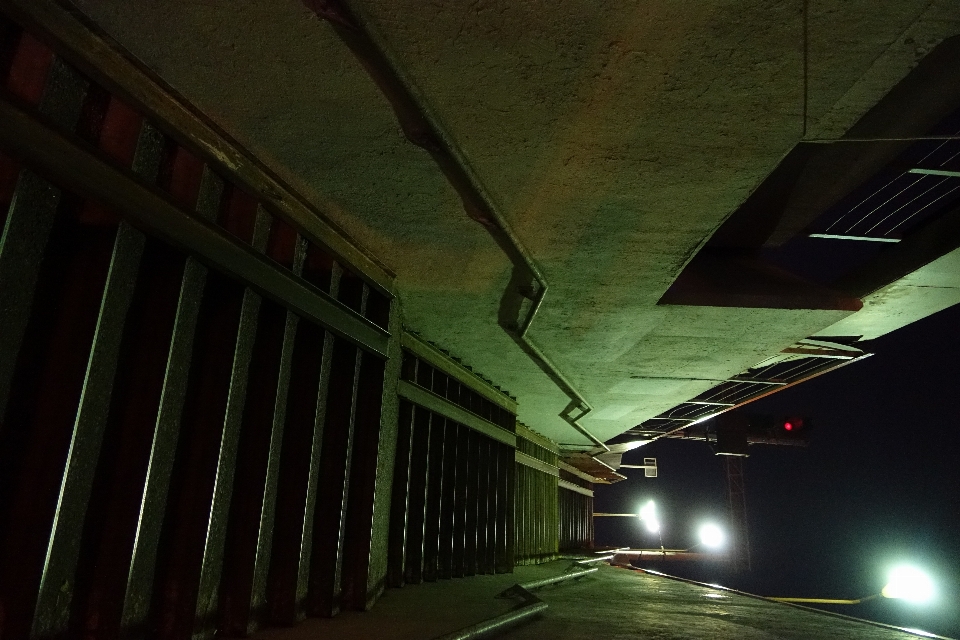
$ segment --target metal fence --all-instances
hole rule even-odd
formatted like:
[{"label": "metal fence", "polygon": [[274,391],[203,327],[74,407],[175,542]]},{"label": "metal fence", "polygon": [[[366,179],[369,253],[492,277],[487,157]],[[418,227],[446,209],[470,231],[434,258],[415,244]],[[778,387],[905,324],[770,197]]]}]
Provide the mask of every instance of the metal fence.
[{"label": "metal fence", "polygon": [[404,335],[404,359],[399,387],[401,404],[392,498],[388,569],[388,585],[397,587],[412,583],[512,571],[514,554],[513,543],[514,481],[515,405],[511,399],[485,384],[431,346]]},{"label": "metal fence", "polygon": [[335,250],[320,240],[334,237],[285,191],[265,196],[261,187],[272,179],[245,164],[242,172],[225,171],[223,154],[211,154],[190,135],[84,73],[10,19],[0,20],[0,220],[0,565],[0,636],[12,638],[151,636],[163,638],[244,634],[265,623],[291,624],[307,614],[331,615],[344,607],[364,607],[370,598],[369,567],[390,302],[382,273],[361,272],[342,258],[351,250],[338,239]]}]

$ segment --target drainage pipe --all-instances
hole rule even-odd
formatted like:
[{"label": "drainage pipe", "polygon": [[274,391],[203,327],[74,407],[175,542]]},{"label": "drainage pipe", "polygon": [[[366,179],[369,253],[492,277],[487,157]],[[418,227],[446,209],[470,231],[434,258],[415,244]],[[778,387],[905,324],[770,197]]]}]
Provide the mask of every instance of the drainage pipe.
[{"label": "drainage pipe", "polygon": [[440,637],[435,640],[472,640],[493,636],[532,618],[547,609],[548,605],[534,596],[532,600],[523,605],[504,614]]},{"label": "drainage pipe", "polygon": [[519,596],[524,600],[524,604],[508,612],[435,639],[436,640],[476,640],[496,635],[538,615],[548,608],[548,604],[539,599],[531,590],[573,579],[577,579],[595,572],[599,569],[594,567],[550,577],[543,579],[515,585],[500,594],[502,596]]},{"label": "drainage pipe", "polygon": [[527,591],[540,588],[573,579],[578,579],[586,575],[597,572],[599,569],[596,567],[591,567],[543,579],[515,585]]},{"label": "drainage pipe", "polygon": [[503,218],[464,157],[415,93],[410,82],[404,80],[393,62],[342,0],[303,0],[304,4],[319,17],[329,23],[340,38],[356,57],[393,108],[402,130],[409,141],[427,151],[461,199],[467,215],[484,227],[514,266],[511,280],[501,298],[498,323],[518,345],[571,401],[559,416],[594,444],[608,451],[608,447],[578,422],[593,409],[573,385],[526,335],[542,303],[548,288],[546,280],[528,252]]}]

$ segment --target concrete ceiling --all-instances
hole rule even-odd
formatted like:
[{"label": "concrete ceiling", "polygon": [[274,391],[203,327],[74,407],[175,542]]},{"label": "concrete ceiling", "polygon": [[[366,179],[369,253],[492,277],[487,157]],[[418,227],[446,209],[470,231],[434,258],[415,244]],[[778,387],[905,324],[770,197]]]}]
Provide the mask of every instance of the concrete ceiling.
[{"label": "concrete ceiling", "polygon": [[[551,288],[529,333],[596,409],[582,423],[605,440],[812,334],[817,334],[849,315],[851,311],[658,305],[658,301],[693,255],[802,138],[837,137],[859,119],[940,40],[960,32],[960,11],[948,0],[850,1],[483,2],[357,1],[348,2],[418,95],[421,105],[450,137],[546,276]],[[519,397],[521,420],[559,443],[586,441],[558,417],[568,400],[497,325],[498,302],[510,276],[510,264],[482,227],[473,221],[428,154],[405,140],[389,104],[333,30],[298,1],[210,0],[169,4],[138,0],[75,0],[82,11],[232,135],[310,196],[361,244],[394,271],[405,323]]]}]

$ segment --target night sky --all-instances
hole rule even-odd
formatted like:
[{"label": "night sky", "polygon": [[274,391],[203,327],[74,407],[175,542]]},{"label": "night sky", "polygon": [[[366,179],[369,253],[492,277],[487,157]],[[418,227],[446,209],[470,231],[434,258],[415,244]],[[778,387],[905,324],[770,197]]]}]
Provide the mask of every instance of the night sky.
[{"label": "night sky", "polygon": [[[749,405],[742,411],[771,414],[800,414],[813,419],[809,448],[754,445],[744,464],[753,571],[739,575],[713,566],[674,562],[656,567],[666,572],[770,596],[837,598],[857,598],[880,592],[891,564],[912,563],[933,575],[938,588],[937,600],[924,606],[886,599],[832,609],[841,613],[960,638],[960,340],[960,304],[865,345],[874,356]],[[624,455],[624,463],[639,463],[642,456],[657,456],[660,478],[644,479],[641,470],[625,471],[631,479],[612,486],[598,486],[595,509],[600,512],[635,512],[648,497],[657,501],[665,546],[683,548],[696,544],[696,527],[708,518],[722,523],[728,515],[723,461],[703,442],[663,440]],[[653,547],[659,543],[632,518],[596,518],[596,544]]]}]

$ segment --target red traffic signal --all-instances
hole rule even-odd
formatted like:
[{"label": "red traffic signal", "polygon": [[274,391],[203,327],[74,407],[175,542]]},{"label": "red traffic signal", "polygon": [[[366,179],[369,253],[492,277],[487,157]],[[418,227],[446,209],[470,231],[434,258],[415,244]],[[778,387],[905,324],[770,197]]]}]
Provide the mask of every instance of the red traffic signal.
[{"label": "red traffic signal", "polygon": [[803,418],[786,418],[782,423],[782,427],[784,431],[791,432],[800,431],[803,429],[804,423]]}]

